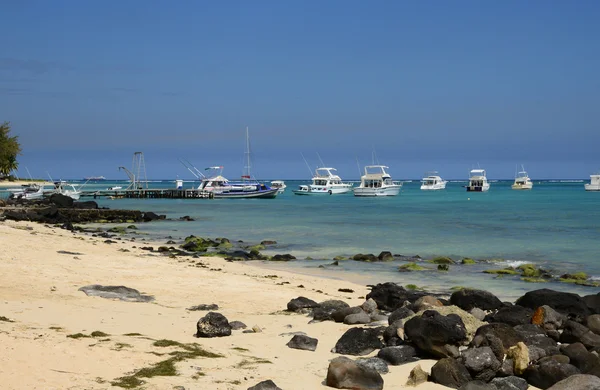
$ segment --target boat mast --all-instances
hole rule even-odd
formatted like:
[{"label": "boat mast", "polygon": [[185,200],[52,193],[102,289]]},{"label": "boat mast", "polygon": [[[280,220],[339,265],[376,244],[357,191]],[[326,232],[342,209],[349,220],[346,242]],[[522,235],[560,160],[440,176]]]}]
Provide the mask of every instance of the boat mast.
[{"label": "boat mast", "polygon": [[251,170],[250,153],[249,132],[249,130],[247,126],[246,128],[246,148],[245,157],[246,163],[242,177],[242,179],[251,179]]}]

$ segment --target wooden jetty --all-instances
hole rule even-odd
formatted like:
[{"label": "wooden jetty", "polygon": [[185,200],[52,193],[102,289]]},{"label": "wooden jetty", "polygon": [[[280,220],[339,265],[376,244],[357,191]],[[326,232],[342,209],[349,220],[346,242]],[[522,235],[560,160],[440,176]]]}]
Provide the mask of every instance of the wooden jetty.
[{"label": "wooden jetty", "polygon": [[146,198],[153,199],[210,199],[214,197],[213,193],[208,191],[195,189],[150,189],[144,188],[142,189],[123,190],[115,191],[110,191],[106,190],[102,191],[92,191],[83,193],[82,196],[95,198],[100,197],[123,198],[142,199]]}]

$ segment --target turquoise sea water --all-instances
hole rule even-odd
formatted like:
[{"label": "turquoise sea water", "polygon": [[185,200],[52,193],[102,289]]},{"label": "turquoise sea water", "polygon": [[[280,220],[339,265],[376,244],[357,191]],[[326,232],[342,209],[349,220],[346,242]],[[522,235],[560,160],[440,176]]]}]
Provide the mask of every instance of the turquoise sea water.
[{"label": "turquoise sea water", "polygon": [[[172,220],[140,225],[141,230],[160,240],[168,236],[182,238],[191,234],[207,237],[221,237],[253,243],[266,239],[276,240],[278,245],[264,253],[291,253],[300,259],[315,258],[282,264],[269,263],[264,266],[317,274],[367,284],[388,281],[440,289],[460,285],[485,288],[507,298],[521,296],[523,291],[546,287],[588,294],[599,292],[599,288],[574,286],[556,282],[539,284],[526,283],[510,276],[499,278],[481,272],[486,269],[531,262],[557,273],[583,271],[600,279],[600,193],[584,192],[583,182],[536,182],[532,191],[515,191],[510,188],[512,181],[493,182],[488,193],[467,193],[463,187],[467,182],[449,182],[446,190],[429,192],[419,190],[419,181],[405,183],[400,196],[381,198],[357,198],[350,195],[296,196],[290,190],[305,182],[287,181],[288,188],[285,193],[272,200],[252,199],[240,200],[97,199],[100,205],[112,208],[139,209],[167,215]],[[376,255],[383,250],[405,255],[419,255],[424,258],[442,255],[458,260],[465,257],[490,261],[494,264],[461,265],[451,266],[448,273],[434,271],[399,273],[396,268],[404,262],[379,263],[341,262],[339,267],[317,268],[338,255],[351,256],[357,253],[372,253]],[[115,182],[105,182],[86,186],[90,189],[112,186]],[[156,182],[149,186],[168,188],[173,186],[173,182]],[[177,221],[184,214],[194,218],[193,222]]]}]

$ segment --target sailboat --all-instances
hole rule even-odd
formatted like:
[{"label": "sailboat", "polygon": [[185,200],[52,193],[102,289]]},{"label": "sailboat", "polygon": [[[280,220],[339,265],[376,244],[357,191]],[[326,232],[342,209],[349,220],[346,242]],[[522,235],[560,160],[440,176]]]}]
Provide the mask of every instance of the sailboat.
[{"label": "sailboat", "polygon": [[208,191],[213,193],[214,198],[274,198],[277,196],[279,189],[270,187],[263,183],[258,182],[251,174],[251,162],[250,155],[249,132],[246,127],[246,139],[245,166],[240,181],[231,181],[222,176],[223,166],[215,166],[204,169],[213,173],[212,174],[204,175],[202,180],[198,189]]}]

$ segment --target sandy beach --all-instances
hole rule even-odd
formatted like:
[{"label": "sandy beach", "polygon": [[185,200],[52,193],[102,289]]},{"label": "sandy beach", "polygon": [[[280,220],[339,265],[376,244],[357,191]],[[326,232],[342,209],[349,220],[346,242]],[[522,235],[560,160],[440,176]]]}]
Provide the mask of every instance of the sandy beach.
[{"label": "sandy beach", "polygon": [[0,181],[0,188],[3,189],[14,188],[18,188],[24,185],[35,184],[37,184],[41,186],[54,186],[53,182],[41,181],[19,180],[15,180],[17,181]]},{"label": "sandy beach", "polygon": [[[194,357],[176,363],[177,376],[157,376],[143,380],[145,389],[170,389],[178,385],[188,389],[245,389],[269,378],[283,389],[310,389],[327,388],[324,383],[329,361],[339,355],[329,352],[349,326],[329,321],[311,324],[307,315],[285,313],[287,302],[299,296],[305,296],[318,302],[330,299],[343,299],[352,306],[362,304],[368,291],[365,286],[279,271],[264,270],[242,262],[230,263],[221,258],[200,258],[202,267],[188,263],[191,259],[171,258],[139,249],[140,243],[122,240],[108,245],[103,239],[31,223],[5,221],[0,224],[0,316],[15,322],[0,321],[0,381],[4,389],[107,389],[116,379],[169,358],[168,352],[183,351],[181,346],[153,346],[156,340],[170,340],[183,344],[197,343],[205,350],[222,357]],[[227,338],[194,338],[197,320],[207,312],[185,310],[193,305],[214,303],[220,307],[217,311],[232,321],[241,321],[249,327],[261,328],[259,333],[243,333],[239,329]],[[156,297],[152,303],[128,302],[89,296],[77,289],[90,284],[124,285]],[[383,375],[386,388],[403,388],[410,371],[417,363],[411,363],[400,366],[390,366],[390,373]],[[315,352],[287,348],[286,344],[291,338],[290,332],[304,332],[320,341]],[[425,382],[419,389],[443,389],[441,385]],[[432,359],[418,362],[426,372],[434,363]],[[77,333],[90,337],[93,332],[97,337],[72,338]],[[339,288],[353,289],[354,293],[337,292]]]}]

